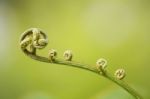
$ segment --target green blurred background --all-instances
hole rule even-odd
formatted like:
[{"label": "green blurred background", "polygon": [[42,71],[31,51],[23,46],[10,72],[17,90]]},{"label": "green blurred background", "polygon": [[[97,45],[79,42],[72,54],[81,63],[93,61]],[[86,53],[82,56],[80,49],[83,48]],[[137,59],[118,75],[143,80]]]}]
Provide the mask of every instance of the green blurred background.
[{"label": "green blurred background", "polygon": [[95,65],[96,60],[102,57],[108,60],[108,70],[112,73],[119,68],[124,68],[127,74],[125,81],[135,89],[146,99],[150,99],[150,66],[149,68],[150,60],[150,0],[0,0],[0,99],[134,99],[127,92],[110,81],[91,72],[76,68],[39,62],[31,59],[22,53],[19,46],[19,38],[22,32],[29,28],[34,27],[40,28],[47,33],[49,40],[49,45],[44,49],[37,52],[43,56],[47,56],[48,50],[52,48],[56,49],[58,52],[58,56],[62,58],[63,52],[67,49],[72,49],[74,56],[73,60],[79,61],[85,63],[92,65]]}]

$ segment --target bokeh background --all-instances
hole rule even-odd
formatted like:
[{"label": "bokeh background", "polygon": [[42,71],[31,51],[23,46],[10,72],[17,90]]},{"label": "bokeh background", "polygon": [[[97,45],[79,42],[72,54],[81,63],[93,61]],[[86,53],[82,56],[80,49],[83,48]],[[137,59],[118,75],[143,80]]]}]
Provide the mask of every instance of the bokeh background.
[{"label": "bokeh background", "polygon": [[146,99],[150,99],[150,66],[149,68],[150,62],[150,0],[0,0],[0,99],[132,99],[134,98],[121,88],[110,81],[91,72],[71,67],[38,62],[29,58],[22,53],[19,46],[19,39],[22,32],[29,28],[34,27],[40,28],[47,33],[49,40],[49,45],[44,49],[37,52],[41,55],[47,56],[48,50],[52,48],[56,49],[58,52],[58,56],[62,58],[63,53],[67,48],[73,51],[74,56],[73,60],[79,61],[85,63],[92,65],[95,65],[96,60],[102,57],[108,60],[108,70],[112,73],[119,68],[125,68],[127,75],[124,80],[141,94]]}]

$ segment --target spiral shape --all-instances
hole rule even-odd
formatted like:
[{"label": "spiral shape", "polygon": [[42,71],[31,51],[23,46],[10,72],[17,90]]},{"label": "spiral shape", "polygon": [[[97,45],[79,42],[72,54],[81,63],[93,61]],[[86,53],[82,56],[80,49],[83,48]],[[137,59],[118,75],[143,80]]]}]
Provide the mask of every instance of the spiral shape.
[{"label": "spiral shape", "polygon": [[53,60],[54,62],[57,55],[57,51],[53,49],[51,49],[50,51],[49,49],[48,57],[51,62],[52,62]]},{"label": "spiral shape", "polygon": [[22,50],[26,50],[30,52],[33,52],[37,49],[41,49],[45,47],[48,43],[47,35],[41,30],[37,28],[33,28],[26,30],[21,36],[20,41],[20,45]]},{"label": "spiral shape", "polygon": [[114,75],[115,75],[116,78],[120,80],[124,78],[126,74],[125,75],[125,70],[123,69],[117,69]]},{"label": "spiral shape", "polygon": [[101,58],[97,60],[96,65],[97,69],[100,71],[104,71],[107,66],[107,60],[103,58]]},{"label": "spiral shape", "polygon": [[63,55],[65,60],[67,61],[71,61],[73,56],[73,55],[71,50],[66,50]]}]

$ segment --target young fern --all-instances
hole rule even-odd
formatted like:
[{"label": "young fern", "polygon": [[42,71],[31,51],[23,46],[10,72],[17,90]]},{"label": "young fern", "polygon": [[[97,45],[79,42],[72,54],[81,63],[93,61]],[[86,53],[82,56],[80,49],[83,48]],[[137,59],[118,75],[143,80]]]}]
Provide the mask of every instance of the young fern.
[{"label": "young fern", "polygon": [[115,83],[121,87],[129,93],[136,99],[142,99],[142,98],[138,93],[122,80],[125,76],[125,71],[124,69],[120,69],[116,70],[115,74],[113,75],[109,73],[106,69],[107,65],[107,61],[106,60],[102,58],[98,60],[97,61],[95,66],[91,66],[72,61],[72,56],[73,58],[72,52],[69,50],[65,51],[63,57],[64,55],[64,59],[61,59],[57,58],[57,51],[53,49],[50,50],[48,56],[49,57],[44,57],[37,55],[36,50],[39,49],[43,49],[48,43],[48,39],[46,34],[41,30],[37,28],[32,28],[30,29],[29,29],[22,34],[20,40],[20,45],[21,49],[25,54],[33,59],[43,62],[49,63],[58,64],[66,65],[80,68],[88,70],[104,77],[110,80]]}]

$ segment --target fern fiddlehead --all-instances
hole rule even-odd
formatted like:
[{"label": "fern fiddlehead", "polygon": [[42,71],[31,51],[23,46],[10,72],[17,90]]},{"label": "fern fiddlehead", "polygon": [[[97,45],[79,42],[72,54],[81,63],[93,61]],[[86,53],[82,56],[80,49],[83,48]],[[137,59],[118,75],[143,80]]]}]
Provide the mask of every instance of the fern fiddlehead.
[{"label": "fern fiddlehead", "polygon": [[66,65],[80,68],[88,70],[98,74],[110,80],[115,83],[121,87],[129,93],[136,99],[142,99],[142,98],[138,93],[122,80],[125,76],[125,70],[123,69],[119,69],[115,72],[114,76],[108,72],[106,68],[107,66],[107,62],[106,60],[102,58],[98,60],[97,61],[95,66],[91,66],[87,65],[72,61],[73,56],[71,51],[69,50],[65,51],[63,57],[64,55],[64,59],[61,59],[57,58],[57,51],[53,49],[50,50],[48,56],[49,57],[45,57],[37,55],[36,51],[37,49],[41,49],[45,48],[48,43],[48,39],[46,34],[41,30],[37,28],[33,28],[26,30],[21,36],[20,41],[20,45],[21,49],[25,54],[33,59],[43,62],[57,64]]}]

